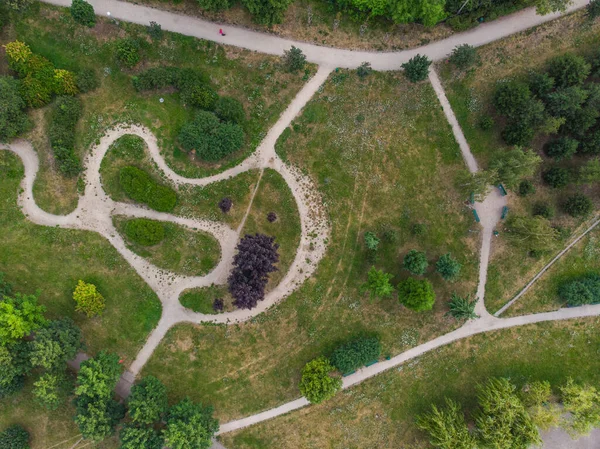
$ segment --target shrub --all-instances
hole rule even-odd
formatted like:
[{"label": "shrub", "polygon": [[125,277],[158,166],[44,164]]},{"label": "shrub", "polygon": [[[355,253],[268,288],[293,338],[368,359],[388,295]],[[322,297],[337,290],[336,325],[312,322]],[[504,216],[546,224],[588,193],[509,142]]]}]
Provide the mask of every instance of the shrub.
[{"label": "shrub", "polygon": [[577,151],[579,144],[577,140],[572,139],[568,137],[562,137],[552,141],[546,145],[545,151],[548,156],[558,160],[566,159],[570,159]]},{"label": "shrub", "polygon": [[372,73],[373,69],[371,68],[371,64],[368,62],[364,62],[357,68],[357,72],[358,77],[362,80]]},{"label": "shrub", "polygon": [[200,8],[209,11],[220,11],[228,9],[232,6],[229,0],[198,0],[198,5],[199,3]]},{"label": "shrub", "polygon": [[25,102],[19,92],[20,83],[11,77],[5,76],[0,76],[0,141],[7,141],[15,137],[24,132],[28,125],[28,119],[25,110]]},{"label": "shrub", "polygon": [[577,183],[581,184],[592,184],[596,182],[600,181],[600,158],[596,157],[588,161],[585,165],[581,166],[579,170]]},{"label": "shrub", "polygon": [[232,153],[240,148],[244,141],[244,133],[239,125],[231,123],[223,123],[212,113],[205,111],[198,111],[193,121],[186,123],[181,130],[178,139],[183,148],[187,151],[195,151],[195,153],[200,159],[212,162],[217,161]]},{"label": "shrub", "polygon": [[427,259],[425,253],[414,250],[410,250],[405,256],[403,260],[403,267],[413,274],[418,275],[422,275],[426,272],[428,265]]},{"label": "shrub", "polygon": [[258,233],[253,236],[248,234],[240,240],[236,248],[238,253],[234,256],[232,271],[228,279],[229,291],[234,299],[234,305],[240,308],[251,309],[255,307],[259,301],[263,299],[265,294],[264,290],[268,281],[268,274],[277,270],[275,265],[279,260],[278,250],[279,245],[274,242],[274,238]]},{"label": "shrub", "polygon": [[590,273],[581,277],[570,280],[561,284],[558,291],[560,297],[568,306],[576,306],[596,303],[600,301],[600,276],[596,273]]},{"label": "shrub", "polygon": [[223,213],[228,213],[230,210],[233,204],[231,199],[227,197],[222,199],[221,199],[218,205],[218,206]]},{"label": "shrub", "polygon": [[594,386],[576,384],[571,377],[564,386],[560,387],[561,396],[564,409],[570,416],[567,430],[573,435],[583,435],[587,434],[600,423],[600,395]]},{"label": "shrub", "polygon": [[213,311],[218,312],[222,312],[224,309],[224,303],[223,299],[219,298],[215,298],[212,305],[213,309]]},{"label": "shrub", "polygon": [[370,362],[375,361],[379,358],[381,351],[381,345],[378,337],[360,337],[336,348],[330,358],[331,364],[344,374],[354,371]]},{"label": "shrub", "polygon": [[80,92],[85,93],[92,91],[99,87],[100,83],[98,77],[94,69],[89,68],[85,68],[78,72],[75,77],[76,86]]},{"label": "shrub", "polygon": [[292,2],[292,0],[242,0],[242,4],[247,8],[252,15],[254,21],[260,24],[269,26],[280,23],[283,21],[285,11]]},{"label": "shrub", "polygon": [[125,228],[125,234],[130,240],[144,246],[152,246],[161,242],[164,238],[164,227],[162,223],[152,220],[144,218],[138,218],[127,221]]},{"label": "shrub", "polygon": [[574,217],[584,217],[589,215],[594,209],[594,205],[592,201],[589,197],[584,194],[580,193],[576,193],[567,199],[563,206],[565,212]]},{"label": "shrub", "polygon": [[496,109],[499,114],[512,118],[520,116],[526,109],[531,99],[531,92],[525,83],[514,81],[499,83],[495,92],[493,101]]},{"label": "shrub", "polygon": [[427,230],[427,226],[425,224],[421,223],[414,223],[411,228],[411,233],[415,236],[424,236]]},{"label": "shrub", "polygon": [[161,421],[168,409],[167,389],[161,381],[152,376],[146,376],[132,387],[128,400],[129,416],[134,423],[149,425]]},{"label": "shrub", "polygon": [[74,176],[78,175],[82,168],[81,163],[74,150],[75,137],[75,129],[81,114],[82,108],[81,101],[74,97],[64,96],[66,97],[58,97],[52,108],[52,112],[49,129],[49,140],[60,172],[66,176]]},{"label": "shrub", "polygon": [[549,220],[553,218],[555,214],[555,211],[553,207],[545,203],[536,203],[533,208],[533,215],[536,216],[540,216],[545,218]]},{"label": "shrub", "polygon": [[0,346],[13,343],[28,335],[47,323],[44,317],[45,307],[37,304],[38,300],[37,295],[24,295],[17,293],[12,297],[4,296],[2,301],[0,301]]},{"label": "shrub", "polygon": [[271,223],[275,222],[277,219],[278,218],[275,212],[269,212],[267,215],[267,221]]},{"label": "shrub", "polygon": [[529,74],[529,87],[532,93],[538,97],[543,99],[553,90],[555,83],[554,79],[546,73],[534,71]]},{"label": "shrub", "polygon": [[152,21],[150,21],[149,26],[146,27],[146,30],[151,39],[155,41],[159,41],[163,38],[163,33],[161,25],[156,22]]},{"label": "shrub", "polygon": [[362,292],[368,291],[371,297],[381,298],[388,297],[392,294],[394,289],[389,280],[394,276],[391,274],[386,273],[382,270],[377,270],[373,265],[368,273],[368,281],[360,287]]},{"label": "shrub", "polygon": [[8,8],[9,9],[16,12],[23,12],[25,11],[35,3],[35,0],[5,0],[5,3]]},{"label": "shrub", "polygon": [[292,46],[290,50],[284,50],[283,63],[285,67],[288,72],[296,72],[303,69],[306,63],[306,57],[300,49],[294,46]]},{"label": "shrub", "polygon": [[131,68],[135,66],[140,60],[140,56],[139,52],[140,48],[139,42],[135,39],[127,38],[117,41],[116,46],[116,54],[117,60],[125,66]]},{"label": "shrub", "polygon": [[449,309],[448,314],[457,319],[474,319],[478,317],[475,312],[475,307],[478,299],[471,299],[470,295],[465,296],[461,296],[455,293],[453,293],[449,302]]},{"label": "shrub", "polygon": [[194,85],[186,86],[181,92],[182,100],[186,103],[192,106],[209,111],[214,110],[219,95],[208,85],[196,84]]},{"label": "shrub", "polygon": [[590,19],[594,20],[600,17],[600,0],[591,0],[589,4],[587,6],[587,14]]},{"label": "shrub", "polygon": [[592,67],[582,57],[568,53],[556,57],[551,60],[549,64],[549,74],[555,81],[556,87],[567,87],[581,85],[589,75]]},{"label": "shrub", "polygon": [[229,97],[220,97],[216,102],[214,107],[216,115],[222,120],[226,122],[230,122],[241,125],[245,122],[246,117],[245,112],[241,103],[237,100],[233,98]]},{"label": "shrub", "polygon": [[178,85],[181,69],[174,67],[157,67],[155,68],[150,68],[134,77],[131,78],[135,89],[139,91],[143,91],[161,89],[171,86],[181,87]]},{"label": "shrub", "polygon": [[525,146],[529,145],[535,134],[535,129],[526,121],[514,120],[508,122],[501,134],[502,137],[505,142],[510,145],[521,146]]},{"label": "shrub", "polygon": [[364,235],[365,244],[368,250],[372,251],[376,251],[377,250],[380,243],[380,239],[376,236],[376,234],[370,231],[366,231]]},{"label": "shrub", "polygon": [[309,402],[317,404],[331,398],[341,389],[342,383],[341,379],[331,376],[330,373],[335,370],[328,359],[324,357],[319,357],[306,364],[303,369],[299,387],[302,394]]},{"label": "shrub", "polygon": [[458,46],[454,48],[450,56],[449,61],[459,69],[464,70],[478,63],[479,61],[479,57],[476,48],[468,44],[464,44]]},{"label": "shrub", "polygon": [[96,20],[96,18],[93,6],[89,3],[84,0],[73,0],[70,9],[70,13],[74,20],[78,23],[85,26],[90,27],[94,27]]},{"label": "shrub", "polygon": [[570,183],[570,172],[566,169],[562,167],[553,167],[548,170],[544,172],[542,176],[545,183],[554,188],[562,188],[566,186]]},{"label": "shrub", "polygon": [[411,82],[415,83],[426,79],[429,73],[429,66],[431,65],[432,61],[427,58],[427,56],[418,54],[407,62],[402,64],[402,69],[403,67],[405,75]]},{"label": "shrub", "polygon": [[488,115],[484,115],[479,122],[479,125],[482,130],[487,131],[492,129],[494,124],[494,119],[490,116]]},{"label": "shrub", "polygon": [[442,255],[436,264],[436,268],[438,272],[446,281],[455,280],[459,276],[462,266],[456,259],[452,257],[450,253]]},{"label": "shrub", "polygon": [[582,144],[581,151],[586,154],[591,154],[595,155],[600,154],[600,130],[597,130],[588,134]]},{"label": "shrub", "polygon": [[9,427],[0,433],[0,448],[5,449],[29,449],[29,433],[20,425],[16,424]]},{"label": "shrub", "polygon": [[420,280],[413,278],[408,278],[398,284],[398,295],[400,303],[412,310],[417,311],[424,311],[431,310],[435,301],[435,295],[432,284],[426,280]]},{"label": "shrub", "polygon": [[177,199],[176,192],[169,187],[157,184],[148,173],[136,167],[130,166],[121,168],[119,176],[120,185],[124,191],[132,200],[146,204],[151,208],[158,211],[165,212],[171,211],[175,206]]},{"label": "shrub", "polygon": [[519,188],[518,192],[520,196],[527,196],[531,194],[535,193],[536,190],[534,185],[533,184],[530,180],[524,180],[519,184]]},{"label": "shrub", "polygon": [[102,295],[97,290],[95,285],[90,283],[86,283],[80,279],[73,293],[73,298],[76,304],[75,310],[83,313],[90,317],[98,315],[105,309],[105,301]]},{"label": "shrub", "polygon": [[469,430],[463,413],[460,406],[449,398],[445,398],[445,406],[439,408],[433,405],[431,412],[418,416],[416,422],[418,428],[428,433],[430,442],[435,448],[442,449],[472,449],[477,447],[476,440]]}]

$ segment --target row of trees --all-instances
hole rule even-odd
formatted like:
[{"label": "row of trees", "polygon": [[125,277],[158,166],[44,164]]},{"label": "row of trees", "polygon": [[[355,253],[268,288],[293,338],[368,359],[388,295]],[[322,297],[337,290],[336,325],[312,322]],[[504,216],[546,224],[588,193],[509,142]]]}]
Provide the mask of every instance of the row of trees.
[{"label": "row of trees", "polygon": [[[560,425],[566,428],[574,436],[588,433],[594,427],[600,425],[600,395],[595,387],[575,383],[571,378],[558,388],[563,410],[555,403],[551,384],[546,381],[537,381],[527,384],[520,390],[507,378],[493,378],[477,386],[477,396],[478,406],[472,415],[473,426],[469,426],[460,405],[447,397],[443,406],[433,405],[431,411],[422,415],[417,418],[417,426],[428,434],[430,443],[433,447],[441,449],[473,449],[478,448],[511,449],[525,449],[542,443],[538,429],[546,430]],[[560,415],[563,411],[569,414],[564,418]]]}]

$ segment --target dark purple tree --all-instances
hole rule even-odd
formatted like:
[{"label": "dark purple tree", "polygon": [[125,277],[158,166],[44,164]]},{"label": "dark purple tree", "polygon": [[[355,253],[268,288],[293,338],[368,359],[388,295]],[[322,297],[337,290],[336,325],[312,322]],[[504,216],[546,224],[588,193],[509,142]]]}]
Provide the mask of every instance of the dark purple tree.
[{"label": "dark purple tree", "polygon": [[233,261],[233,269],[228,279],[229,290],[234,299],[234,305],[239,308],[252,309],[264,298],[269,273],[278,270],[274,265],[279,259],[278,251],[279,245],[274,242],[274,238],[258,233],[254,235],[247,235],[241,239],[237,246],[237,252]]},{"label": "dark purple tree", "polygon": [[232,201],[230,198],[226,197],[222,199],[221,199],[218,205],[222,212],[224,213],[228,213],[230,210],[232,206]]},{"label": "dark purple tree", "polygon": [[224,308],[224,303],[223,299],[219,298],[215,298],[213,302],[213,310],[216,312],[222,312]]},{"label": "dark purple tree", "polygon": [[271,223],[275,222],[277,220],[277,216],[275,212],[269,212],[267,216],[267,220]]}]

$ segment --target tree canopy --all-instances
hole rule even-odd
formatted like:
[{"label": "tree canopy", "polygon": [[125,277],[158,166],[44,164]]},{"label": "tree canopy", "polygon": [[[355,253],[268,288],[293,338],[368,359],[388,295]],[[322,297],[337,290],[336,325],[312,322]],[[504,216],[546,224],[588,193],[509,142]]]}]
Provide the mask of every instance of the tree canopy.
[{"label": "tree canopy", "polygon": [[84,349],[83,338],[81,331],[70,318],[63,318],[59,320],[50,321],[46,327],[41,329],[36,333],[36,337],[31,343],[31,360],[33,365],[42,367],[46,369],[55,369],[65,364],[69,360],[73,359],[79,351]]},{"label": "tree canopy", "polygon": [[373,265],[368,273],[368,278],[366,283],[362,285],[361,290],[369,292],[370,297],[381,298],[389,297],[392,293],[394,289],[390,281],[393,276],[394,275],[386,273],[382,270],[377,270]]},{"label": "tree canopy", "polygon": [[128,401],[129,414],[133,423],[148,424],[160,421],[168,409],[167,389],[161,381],[152,376],[147,376],[133,386]]},{"label": "tree canopy", "polygon": [[46,321],[44,317],[45,307],[37,304],[38,298],[36,295],[25,295],[17,293],[12,297],[4,296],[2,301],[0,301],[0,345],[5,345],[25,337],[45,324]]},{"label": "tree canopy", "polygon": [[209,406],[205,407],[198,403],[193,403],[188,397],[169,409],[166,427],[164,431],[165,442],[168,447],[172,449],[207,449],[211,447],[213,435],[219,430],[219,423],[213,416],[213,409]]},{"label": "tree canopy", "polygon": [[342,383],[341,379],[330,375],[336,369],[327,358],[322,356],[307,363],[303,369],[300,384],[300,390],[303,396],[312,403],[319,403],[331,398],[341,389]]},{"label": "tree canopy", "polygon": [[398,284],[398,296],[400,303],[404,305],[408,308],[415,311],[422,311],[431,310],[435,301],[435,295],[432,284],[425,279],[421,280],[413,278],[408,278]]},{"label": "tree canopy", "polygon": [[440,407],[433,405],[431,411],[422,415],[417,418],[417,426],[428,434],[431,445],[440,449],[474,449],[476,446],[476,440],[469,431],[462,411],[460,405],[446,397],[444,406]]}]

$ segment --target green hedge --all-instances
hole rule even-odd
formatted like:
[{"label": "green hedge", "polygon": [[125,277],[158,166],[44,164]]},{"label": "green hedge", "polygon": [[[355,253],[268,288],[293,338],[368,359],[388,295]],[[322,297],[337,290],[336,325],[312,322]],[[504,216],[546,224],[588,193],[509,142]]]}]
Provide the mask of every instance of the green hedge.
[{"label": "green hedge", "polygon": [[57,98],[52,107],[51,118],[48,131],[50,143],[60,172],[67,176],[76,176],[82,170],[81,163],[74,150],[75,140],[75,129],[78,121],[81,115],[82,109],[81,101],[77,98],[69,96],[63,96]]},{"label": "green hedge", "polygon": [[570,306],[578,306],[582,305],[600,303],[600,275],[597,273],[591,273],[564,283],[559,288],[559,297]]},{"label": "green hedge", "polygon": [[339,347],[335,350],[330,358],[333,365],[344,374],[354,371],[370,362],[377,360],[381,352],[380,340],[376,337],[360,337],[345,344]]},{"label": "green hedge", "polygon": [[165,233],[163,224],[157,221],[144,218],[136,218],[128,221],[125,226],[125,234],[130,240],[144,246],[152,246],[158,244],[164,239]]},{"label": "green hedge", "polygon": [[126,194],[133,200],[145,204],[152,209],[163,212],[171,211],[175,206],[177,199],[176,192],[172,189],[166,186],[160,185],[153,180],[148,173],[136,167],[131,166],[127,166],[120,169],[120,184]]}]

